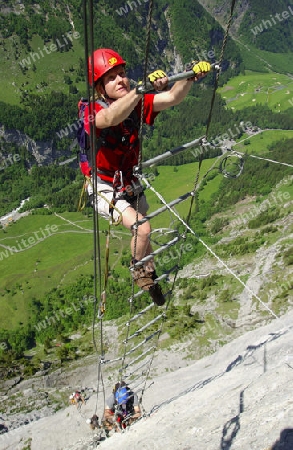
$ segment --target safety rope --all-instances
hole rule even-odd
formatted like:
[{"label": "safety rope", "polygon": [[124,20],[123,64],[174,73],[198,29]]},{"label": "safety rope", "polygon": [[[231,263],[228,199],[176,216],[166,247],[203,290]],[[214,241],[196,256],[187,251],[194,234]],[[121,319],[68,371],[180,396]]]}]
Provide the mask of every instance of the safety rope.
[{"label": "safety rope", "polygon": [[[94,294],[94,307],[92,327],[92,338],[95,351],[99,358],[98,365],[97,390],[95,412],[97,411],[100,388],[100,383],[102,386],[102,390],[104,398],[104,407],[105,405],[105,392],[102,371],[102,365],[104,358],[103,325],[102,319],[99,320],[100,329],[99,331],[100,349],[98,349],[95,335],[96,323],[96,318],[98,315],[98,298],[100,298],[100,304],[105,300],[102,296],[101,288],[102,284],[101,265],[100,254],[101,256],[100,239],[100,234],[98,212],[96,207],[97,203],[97,181],[96,176],[93,176],[93,235],[93,252]],[[94,4],[93,0],[83,0],[83,14],[84,36],[85,64],[85,71],[88,80],[88,69],[87,62],[90,54],[92,59],[91,63],[93,67],[94,37]],[[95,153],[96,145],[96,134],[94,124],[90,121],[90,148],[93,174],[96,174],[96,157]],[[87,95],[89,99],[94,99],[95,92],[94,81],[94,74],[92,72],[91,89],[87,81]]]},{"label": "safety rope", "polygon": [[[181,235],[185,240],[188,229],[190,231],[189,225],[193,207],[197,194],[199,186],[199,179],[203,158],[205,151],[204,145],[206,145],[208,135],[210,126],[212,119],[212,115],[219,81],[220,71],[228,38],[229,31],[232,21],[235,3],[236,0],[232,0],[230,15],[227,26],[223,41],[219,61],[217,65],[220,69],[216,69],[216,73],[210,107],[209,113],[206,126],[205,137],[201,139],[199,145],[201,149],[199,153],[199,163],[198,168],[193,185],[193,189],[191,193],[191,197],[188,214],[187,215],[186,222],[182,221],[185,225],[185,232]],[[227,157],[220,163],[219,170],[227,177],[231,174],[227,171],[225,171],[225,164]],[[168,209],[178,217],[180,216],[172,209],[168,205]],[[182,247],[180,249],[179,260],[180,262],[182,255]],[[173,287],[177,278],[178,272],[177,270],[174,280]],[[239,171],[238,176],[239,176],[243,168],[243,164]],[[207,175],[212,169],[212,167],[205,175],[203,178],[204,179]],[[165,201],[159,197],[163,203],[163,204],[167,205]]]},{"label": "safety rope", "polygon": [[282,165],[293,168],[293,165],[288,163],[276,161],[271,159],[258,156],[250,154],[246,154],[239,152],[237,152],[244,156],[253,158],[266,161],[272,163]]},{"label": "safety rope", "polygon": [[[150,47],[151,25],[153,10],[153,0],[150,0],[149,3],[148,15],[147,19],[146,38],[146,44],[144,57],[143,78],[143,84],[146,84],[147,72],[147,66],[149,57]],[[142,157],[143,135],[144,112],[144,102],[145,98],[143,94],[141,105],[141,112],[139,132],[139,148],[138,163],[138,167],[141,168]]]},{"label": "safety rope", "polygon": [[[147,70],[147,66],[150,48],[151,23],[152,19],[153,7],[153,0],[150,0],[149,5],[147,21],[146,38],[146,43],[144,59],[143,78],[143,83],[146,84]],[[145,98],[144,93],[141,100],[140,122],[139,127],[139,145],[138,164],[137,164],[139,172],[141,171],[142,156],[143,136],[144,112]],[[133,255],[134,261],[136,258],[137,242],[138,232],[137,228],[134,237],[134,246]],[[138,220],[139,197],[137,194],[136,203],[136,224]],[[132,283],[133,294],[134,292],[134,283]]]}]

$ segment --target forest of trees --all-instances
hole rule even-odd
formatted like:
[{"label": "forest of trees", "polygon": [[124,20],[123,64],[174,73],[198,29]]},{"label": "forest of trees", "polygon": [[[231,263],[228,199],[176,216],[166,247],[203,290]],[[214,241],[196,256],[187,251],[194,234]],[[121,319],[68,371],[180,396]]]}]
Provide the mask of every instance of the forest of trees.
[{"label": "forest of trees", "polygon": [[77,170],[77,166],[72,168],[67,165],[61,166],[56,165],[42,166],[32,165],[32,155],[23,147],[20,148],[10,144],[2,145],[2,163],[8,159],[13,161],[13,155],[17,155],[18,157],[13,164],[7,165],[4,170],[0,170],[0,182],[2,186],[0,196],[0,216],[19,206],[20,200],[30,198],[30,199],[25,205],[25,209],[41,208],[46,204],[50,205],[54,210],[61,211],[76,211],[83,180],[81,173]]},{"label": "forest of trees", "polygon": [[22,131],[35,140],[47,141],[54,140],[56,146],[60,144],[56,132],[77,120],[77,104],[80,96],[72,95],[65,95],[64,93],[52,91],[49,95],[30,95],[22,97],[22,107],[6,104],[0,101],[0,122],[8,129],[16,129]]},{"label": "forest of trees", "polygon": [[292,8],[285,0],[281,0],[272,3],[270,0],[255,0],[249,4],[249,8],[246,12],[240,26],[239,35],[249,43],[253,43],[257,48],[275,53],[285,53],[293,51],[293,41],[292,37],[293,33],[292,14]]}]

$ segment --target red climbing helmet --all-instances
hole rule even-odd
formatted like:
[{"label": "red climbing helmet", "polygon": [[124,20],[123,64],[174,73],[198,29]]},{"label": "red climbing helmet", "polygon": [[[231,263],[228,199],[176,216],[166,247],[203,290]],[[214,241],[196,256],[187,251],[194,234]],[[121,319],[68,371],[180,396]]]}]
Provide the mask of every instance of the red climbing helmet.
[{"label": "red climbing helmet", "polygon": [[93,55],[88,58],[88,76],[89,84],[92,85],[92,78],[95,82],[111,69],[116,66],[121,65],[125,65],[126,63],[124,59],[116,52],[111,49],[102,48],[97,50],[93,52]]}]

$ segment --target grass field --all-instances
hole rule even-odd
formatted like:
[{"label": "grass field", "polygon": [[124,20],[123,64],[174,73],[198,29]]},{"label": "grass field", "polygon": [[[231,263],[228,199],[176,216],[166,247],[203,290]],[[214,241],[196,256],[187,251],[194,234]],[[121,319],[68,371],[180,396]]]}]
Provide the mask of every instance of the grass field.
[{"label": "grass field", "polygon": [[230,80],[226,85],[219,89],[219,92],[226,102],[229,108],[239,110],[245,107],[252,106],[257,103],[266,105],[274,112],[284,111],[293,106],[293,78],[287,75],[272,73],[261,73],[263,74],[247,72],[245,75],[240,75]]},{"label": "grass field", "polygon": [[[93,274],[93,219],[77,212],[46,216],[38,215],[31,215],[9,225],[0,231],[0,268],[1,272],[0,291],[0,305],[2,312],[0,322],[0,327],[12,328],[19,322],[26,323],[28,318],[27,301],[32,298],[40,298],[51,289],[70,284],[81,274]],[[193,191],[195,181],[198,171],[198,162],[176,167],[170,166],[161,166],[157,168],[159,174],[152,183],[153,188],[168,202],[188,192]],[[245,146],[242,139],[234,148],[240,152],[257,155],[263,153],[272,142],[293,136],[293,131],[269,130],[256,135],[248,137],[250,144]],[[119,270],[118,263],[123,250],[129,251],[130,234],[121,227],[112,227],[112,237],[110,241],[110,267]],[[213,178],[207,182],[205,187],[200,193],[200,201],[209,200],[212,193],[218,190],[222,176],[217,170],[218,163],[209,171],[215,162],[215,158],[203,160],[199,176],[199,181],[203,180],[208,172],[214,174]],[[168,228],[174,228],[178,221],[176,216],[167,211],[152,219],[152,225],[153,229]],[[105,252],[105,231],[108,227],[108,223],[103,219],[99,219],[100,234],[101,266],[103,271]],[[147,190],[146,194],[150,205],[150,212],[162,207],[162,201],[151,191]],[[181,218],[186,217],[190,207],[191,197],[174,208]],[[17,252],[9,251],[9,247],[16,248]],[[45,230],[54,230],[49,233]]]},{"label": "grass field", "polygon": [[241,52],[241,56],[243,60],[246,70],[251,70],[259,73],[259,76],[266,72],[273,73],[271,72],[286,74],[293,74],[293,53],[274,53],[258,49],[239,40],[235,41]]},{"label": "grass field", "polygon": [[[83,219],[80,213],[68,213],[61,216],[66,220],[53,216],[38,216],[32,215],[21,219],[1,231],[0,238],[1,271],[0,294],[0,306],[2,311],[0,323],[0,327],[13,328],[16,320],[26,323],[28,315],[27,303],[30,298],[40,298],[51,289],[74,282],[77,276],[81,274],[93,274],[93,248],[92,219]],[[113,267],[121,255],[123,249],[129,241],[128,237],[115,230],[115,237],[111,241],[110,265]],[[100,220],[100,229],[101,261],[104,265],[105,236],[103,232],[108,226],[105,220]],[[8,246],[20,250],[16,253],[7,251]],[[46,230],[54,230],[49,236]]]},{"label": "grass field", "polygon": [[248,136],[247,135],[242,136],[234,147],[235,150],[241,152],[251,154],[255,153],[260,154],[266,152],[270,146],[274,144],[274,142],[280,141],[284,139],[293,139],[293,130],[265,130],[257,134]]},{"label": "grass field", "polygon": [[[92,217],[88,218],[77,212],[46,216],[38,215],[30,215],[12,223],[0,231],[0,267],[1,271],[0,292],[0,305],[2,312],[0,322],[0,327],[12,328],[19,322],[26,323],[28,318],[27,301],[32,298],[40,298],[51,289],[72,283],[80,274],[93,274],[93,222]],[[194,182],[198,169],[198,163],[179,166],[174,172],[174,167],[165,166],[159,167],[159,174],[153,182],[153,186],[163,197],[168,202],[181,195],[193,190]],[[116,268],[123,250],[129,250],[130,234],[119,226],[112,228],[112,237],[110,241],[110,269]],[[178,219],[168,211],[151,220],[153,228],[173,228]],[[102,271],[104,267],[105,245],[105,231],[108,227],[108,223],[103,219],[99,219],[101,262]],[[150,191],[146,191],[151,211],[161,207],[163,203]],[[190,206],[190,198],[177,206],[176,210],[181,217],[185,217]],[[200,173],[200,180],[213,164],[214,160],[204,160]],[[220,176],[215,185],[211,182],[205,190],[206,195],[216,189]],[[15,248],[17,252],[9,251],[9,248]]]},{"label": "grass field", "polygon": [[[1,85],[0,100],[10,104],[19,105],[21,95],[21,91],[25,90],[34,94],[38,93],[40,94],[49,93],[54,90],[69,93],[69,85],[64,83],[64,75],[68,76],[72,79],[72,83],[82,92],[86,89],[85,81],[76,82],[76,72],[79,66],[79,59],[84,57],[84,51],[83,44],[80,39],[72,39],[73,48],[67,52],[51,51],[47,52],[43,50],[44,44],[40,37],[35,36],[30,44],[32,49],[31,53],[26,53],[22,50],[16,60],[15,55],[15,42],[17,42],[17,38],[6,39],[5,45],[0,47],[0,57],[1,61],[0,72]],[[21,70],[21,63],[29,69],[24,73]],[[50,49],[50,43],[45,45]],[[47,85],[41,84],[46,82]]]}]

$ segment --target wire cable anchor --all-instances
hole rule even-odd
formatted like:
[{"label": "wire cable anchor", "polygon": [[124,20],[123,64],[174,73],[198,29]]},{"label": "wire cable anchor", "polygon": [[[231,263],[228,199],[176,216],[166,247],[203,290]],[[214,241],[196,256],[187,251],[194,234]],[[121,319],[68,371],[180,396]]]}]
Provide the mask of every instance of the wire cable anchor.
[{"label": "wire cable anchor", "polygon": [[219,170],[223,175],[224,177],[228,178],[232,178],[236,179],[237,178],[242,174],[244,167],[244,160],[240,154],[232,150],[229,154],[227,150],[224,156],[220,162],[219,166]]}]

